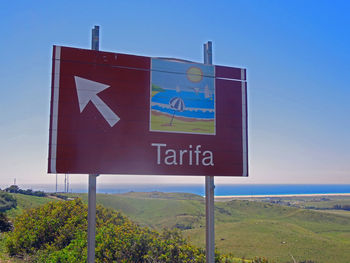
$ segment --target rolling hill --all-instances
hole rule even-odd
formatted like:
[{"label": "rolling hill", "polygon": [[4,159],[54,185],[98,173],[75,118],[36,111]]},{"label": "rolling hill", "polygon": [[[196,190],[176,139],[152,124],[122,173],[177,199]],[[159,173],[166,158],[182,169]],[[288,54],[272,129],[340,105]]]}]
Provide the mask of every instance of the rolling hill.
[{"label": "rolling hill", "polygon": [[[309,260],[315,262],[350,263],[350,254],[347,250],[350,246],[350,211],[314,210],[259,201],[239,200],[228,201],[215,203],[215,218],[216,246],[218,250],[224,253],[231,253],[238,258],[253,258],[257,256],[263,256],[274,262],[293,262],[293,258],[298,262]],[[165,227],[181,229],[183,233],[195,245],[205,247],[205,207],[203,197],[194,194],[176,193],[162,193],[158,192],[144,193],[131,192],[126,194],[97,194],[97,203],[101,204],[106,207],[118,210],[142,226],[147,226],[159,230]],[[6,212],[11,218],[25,209],[35,207],[54,199],[49,198],[30,196],[15,194],[17,201],[17,208]],[[323,203],[307,200],[301,207],[329,208],[338,203],[347,204],[350,200],[331,200]],[[71,197],[80,197],[87,203],[87,194],[70,194]]]},{"label": "rolling hill", "polygon": [[[215,203],[215,219],[216,245],[219,251],[226,253],[232,253],[238,257],[254,258],[256,256],[263,256],[275,262],[292,262],[293,258],[298,261],[311,260],[315,262],[338,262],[343,263],[350,262],[350,254],[347,250],[350,246],[350,216],[345,212],[337,214],[326,210],[318,211],[256,201],[240,200]],[[189,194],[178,194],[172,193],[168,194],[156,192],[146,193],[132,193],[114,195],[102,194],[97,195],[97,202],[105,206],[122,212],[138,223],[156,229],[178,227],[196,245],[205,247],[205,212],[204,199],[200,196]],[[79,194],[83,200],[87,200],[87,194]]]}]

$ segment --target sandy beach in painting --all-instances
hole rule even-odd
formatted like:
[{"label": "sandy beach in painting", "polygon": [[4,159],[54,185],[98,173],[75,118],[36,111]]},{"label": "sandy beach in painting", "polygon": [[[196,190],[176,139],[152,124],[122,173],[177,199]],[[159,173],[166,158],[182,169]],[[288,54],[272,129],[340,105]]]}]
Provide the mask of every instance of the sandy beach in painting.
[{"label": "sandy beach in painting", "polygon": [[[195,122],[199,121],[208,122],[213,122],[213,120],[211,119],[203,119],[193,118],[177,116],[175,114],[174,119],[175,119],[186,122]],[[165,113],[154,110],[152,110],[151,113],[152,115],[157,116],[166,116],[164,117],[172,118],[172,114]]]},{"label": "sandy beach in painting", "polygon": [[[183,132],[198,134],[215,134],[215,124],[214,120],[201,119],[184,117],[174,115],[174,118],[171,114],[163,113],[158,111],[152,110],[151,115],[152,120],[151,123],[151,130],[154,131]],[[172,118],[174,119],[171,121]]]}]

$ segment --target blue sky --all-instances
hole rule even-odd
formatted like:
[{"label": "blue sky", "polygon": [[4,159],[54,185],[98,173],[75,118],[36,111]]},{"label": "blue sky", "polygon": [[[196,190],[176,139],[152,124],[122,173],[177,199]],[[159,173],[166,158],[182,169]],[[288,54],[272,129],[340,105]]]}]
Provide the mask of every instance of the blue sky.
[{"label": "blue sky", "polygon": [[[46,175],[52,45],[64,45],[82,48],[90,48],[91,29],[94,25],[101,25],[101,50],[157,57],[174,57],[199,62],[203,61],[203,43],[209,40],[213,42],[213,64],[244,67],[248,68],[249,132],[249,152],[250,178],[217,178],[216,183],[350,183],[350,32],[350,4],[346,1],[325,1],[319,0],[301,1],[177,1],[6,1],[0,10],[1,26],[0,57],[0,91],[0,186],[10,185],[16,177],[18,184],[54,183],[56,176]],[[181,181],[185,183],[204,182],[204,178],[133,177],[108,175],[99,177],[99,183],[148,182],[156,183]],[[78,175],[70,177],[73,183],[87,182],[87,176]]]},{"label": "blue sky", "polygon": [[[205,86],[209,86],[208,87],[213,94],[214,92],[214,82],[213,78],[207,76],[214,76],[214,66],[210,66],[198,64],[191,64],[157,59],[153,59],[151,67],[152,67],[152,74],[151,78],[153,84],[160,86],[161,88],[168,89],[176,90],[177,88],[182,91],[187,91],[194,92],[194,88],[198,88],[200,92],[204,93]],[[197,77],[200,73],[202,79],[198,81],[190,81],[189,76]],[[191,73],[187,71],[191,69],[196,69],[201,71],[195,71]],[[182,73],[180,74],[173,74],[173,72]]]}]

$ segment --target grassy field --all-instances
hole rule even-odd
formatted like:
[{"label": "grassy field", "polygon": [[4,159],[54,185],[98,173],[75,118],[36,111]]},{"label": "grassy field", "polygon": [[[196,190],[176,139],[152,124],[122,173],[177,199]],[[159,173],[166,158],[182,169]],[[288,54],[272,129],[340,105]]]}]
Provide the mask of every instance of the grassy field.
[{"label": "grassy field", "polygon": [[7,216],[10,218],[14,218],[21,213],[22,213],[23,210],[40,206],[41,205],[51,201],[55,201],[56,200],[51,198],[45,197],[40,197],[28,195],[18,194],[10,194],[12,195],[16,198],[17,202],[17,207],[6,212]]},{"label": "grassy field", "polygon": [[[346,263],[350,262],[350,253],[348,253],[350,245],[350,212],[341,210],[330,210],[335,204],[346,205],[350,202],[350,198],[333,198],[320,200],[313,198],[289,198],[277,200],[261,199],[252,201],[246,200],[234,200],[215,203],[215,219],[216,245],[219,251],[226,253],[231,253],[238,258],[253,258],[257,256],[265,257],[274,262],[293,262],[293,257],[298,262],[305,260],[311,260],[318,262]],[[205,243],[205,214],[204,199],[200,196],[192,194],[176,193],[161,193],[157,192],[145,193],[130,192],[132,193],[114,195],[110,194],[97,194],[97,203],[116,210],[120,211],[141,225],[157,229],[178,227],[190,239],[193,244],[204,247]],[[16,195],[18,202],[18,208],[12,210],[7,213],[12,217],[20,213],[24,209],[34,207],[53,200],[46,198],[20,195]],[[87,194],[71,194],[71,196],[79,197],[87,202]],[[0,255],[3,250],[3,236],[1,236],[0,245]],[[305,209],[301,207],[313,207],[318,210]],[[0,262],[5,262],[6,257],[2,256]]]},{"label": "grassy field", "polygon": [[[311,260],[318,262],[346,263],[350,261],[350,256],[348,252],[350,245],[350,211],[312,210],[260,201],[235,200],[224,202],[215,202],[215,221],[216,245],[220,252],[231,253],[240,258],[253,258],[257,256],[263,256],[275,262],[293,262],[292,258],[298,261]],[[190,239],[193,244],[203,247],[205,246],[205,211],[203,198],[195,195],[179,194],[167,194],[154,192],[152,193],[132,193],[117,195],[107,195],[101,194],[97,196],[97,202],[111,208],[121,211],[135,221],[141,224],[157,229],[165,227],[178,227]],[[334,203],[348,203],[350,199],[345,198],[341,200],[328,200],[328,207],[332,207]],[[307,200],[297,200],[303,206],[316,201],[311,199]],[[87,201],[87,194],[81,194],[80,197]],[[297,201],[289,199],[285,203]]]},{"label": "grassy field", "polygon": [[[115,209],[123,213],[136,222],[143,226],[147,226],[159,230],[165,227],[172,228],[176,226],[181,227],[181,224],[188,228],[192,225],[200,226],[204,224],[205,212],[202,197],[191,194],[167,194],[154,192],[152,193],[131,193],[120,195],[98,194],[97,197],[97,203],[109,208]],[[80,194],[76,196],[80,196],[87,203],[87,194]]]},{"label": "grassy field", "polygon": [[[313,260],[317,262],[350,262],[350,255],[347,250],[350,245],[350,222],[349,217],[317,211],[313,211],[258,202],[240,201],[231,201],[227,203],[220,203],[221,208],[232,214],[235,219],[223,219],[216,211],[216,244],[220,251],[250,258],[256,255],[264,256],[277,262],[286,262],[292,260],[292,255],[297,261],[308,260]],[[204,246],[204,229],[193,229],[185,231],[194,244]]]},{"label": "grassy field", "polygon": [[194,121],[185,121],[180,118],[176,117],[176,112],[171,126],[170,124],[172,116],[164,114],[158,113],[154,113],[152,110],[151,117],[151,129],[160,131],[179,132],[197,133],[210,134],[215,134],[215,121],[202,121],[198,120]]}]

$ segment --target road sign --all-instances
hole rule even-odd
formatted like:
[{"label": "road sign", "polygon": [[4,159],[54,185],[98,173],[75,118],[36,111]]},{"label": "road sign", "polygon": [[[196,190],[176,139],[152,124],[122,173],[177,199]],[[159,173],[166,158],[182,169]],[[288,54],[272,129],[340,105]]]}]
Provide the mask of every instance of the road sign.
[{"label": "road sign", "polygon": [[248,176],[247,139],[246,69],[201,64],[172,59],[164,59],[55,46],[53,52],[53,64],[48,169],[49,173],[174,175]]}]

